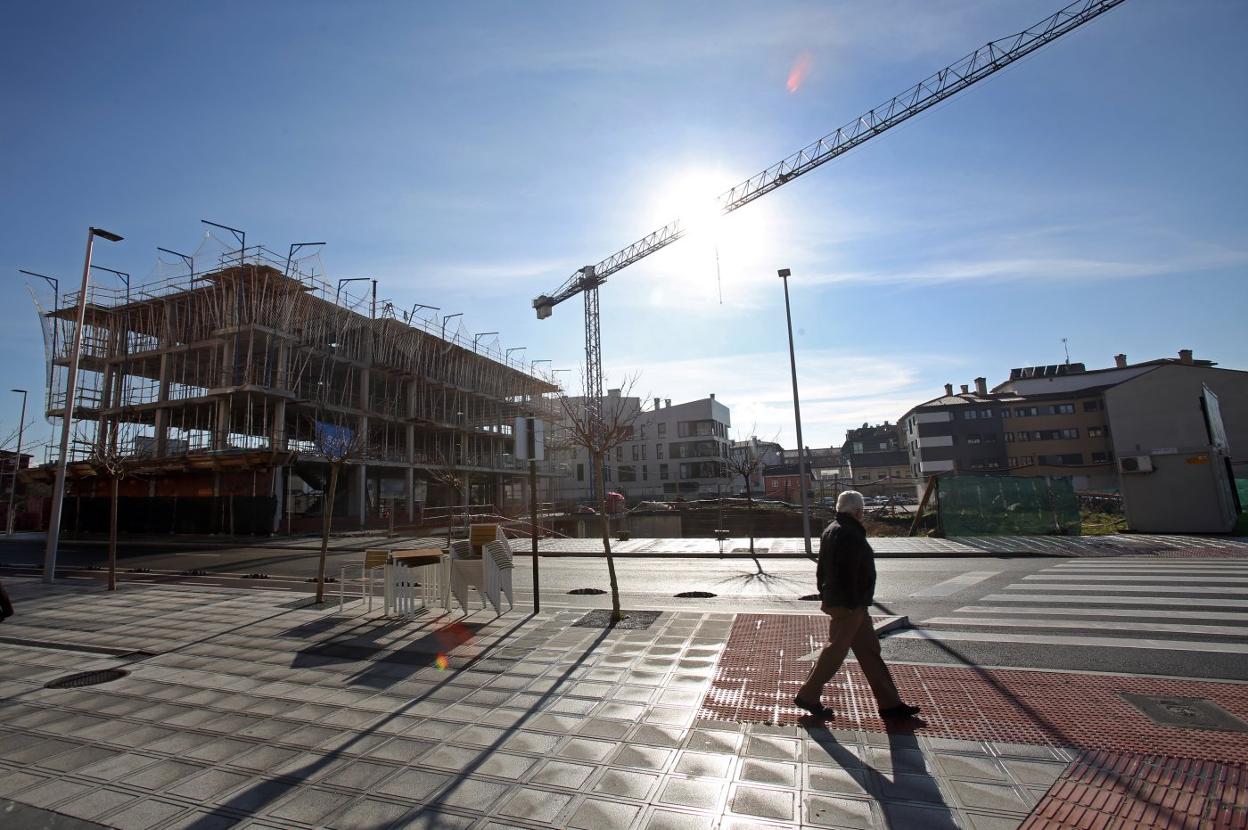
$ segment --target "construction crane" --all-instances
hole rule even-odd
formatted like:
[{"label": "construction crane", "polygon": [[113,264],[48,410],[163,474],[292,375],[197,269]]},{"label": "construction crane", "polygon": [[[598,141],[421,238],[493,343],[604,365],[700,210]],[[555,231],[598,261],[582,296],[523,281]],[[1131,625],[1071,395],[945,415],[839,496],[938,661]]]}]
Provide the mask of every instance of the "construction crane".
[{"label": "construction crane", "polygon": [[[962,91],[1126,1],[1124,0],[1076,0],[1038,23],[1018,33],[989,42],[882,104],[725,192],[716,199],[716,208],[721,215],[732,212]],[[677,241],[688,232],[686,225],[678,218],[594,265],[582,267],[554,292],[538,296],[531,302],[539,320],[550,317],[555,306],[579,294],[584,294],[585,328],[585,403],[591,426],[601,420],[603,381],[598,289],[609,276]]]}]

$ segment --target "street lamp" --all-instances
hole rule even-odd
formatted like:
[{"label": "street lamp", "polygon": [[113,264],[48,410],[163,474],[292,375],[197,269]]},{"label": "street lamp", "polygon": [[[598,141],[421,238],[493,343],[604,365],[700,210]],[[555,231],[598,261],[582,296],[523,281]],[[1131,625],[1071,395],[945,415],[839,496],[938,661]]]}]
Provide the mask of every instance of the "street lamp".
[{"label": "street lamp", "polygon": [[[54,302],[53,311],[59,310],[59,282],[57,278],[22,269],[19,269],[19,273],[43,279],[52,286],[54,293]],[[48,363],[48,394],[51,395],[51,386],[53,375],[53,366],[56,358],[58,341],[58,332],[59,326],[52,324],[52,358]]]},{"label": "street lamp", "polygon": [[453,314],[447,315],[442,318],[441,337],[445,341],[446,324],[447,320],[458,317],[462,317],[464,313],[455,313]]},{"label": "street lamp", "polygon": [[124,238],[115,233],[95,227],[89,227],[83,273],[76,314],[76,321],[70,355],[60,443],[60,454],[57,465],[44,565],[44,583],[54,583],[55,569],[69,448],[77,383],[77,378],[85,317],[93,243],[96,236],[115,243]]},{"label": "street lamp", "polygon": [[111,273],[122,279],[125,285],[126,291],[126,303],[130,303],[130,292],[131,284],[130,279],[131,275],[117,270],[96,265],[92,265],[91,269],[99,270]]},{"label": "street lamp", "polygon": [[245,231],[220,224],[201,219],[201,223],[228,231],[232,233],[240,245],[240,258],[239,263],[241,267],[245,263],[245,255],[246,245],[245,243],[246,235]]},{"label": "street lamp", "polygon": [[520,351],[526,350],[527,347],[521,347],[515,347],[507,349],[505,355],[505,360],[509,360],[511,352]]},{"label": "street lamp", "polygon": [[408,316],[407,321],[409,324],[414,319],[417,311],[422,308],[436,311],[440,310],[440,307],[436,307],[424,304],[415,303],[411,311]]},{"label": "street lamp", "polygon": [[292,262],[294,253],[305,247],[311,247],[324,246],[326,242],[304,242],[300,243],[293,243],[289,245],[288,255],[283,274],[290,277],[290,269]]},{"label": "street lamp", "polygon": [[[367,281],[371,279],[367,277],[359,277],[357,278],[344,278],[338,279],[335,296],[335,304],[337,304],[341,295],[342,289],[344,285],[357,281]],[[375,281],[373,281],[373,303],[375,312]]]},{"label": "street lamp", "polygon": [[475,334],[473,341],[473,347],[474,351],[476,351],[478,343],[481,337],[491,335],[499,336],[499,332],[495,331],[489,331]]},{"label": "street lamp", "polygon": [[539,359],[531,361],[530,369],[530,373],[534,373],[536,371],[535,368],[538,363],[544,363],[549,364],[554,361],[550,359]]},{"label": "street lamp", "polygon": [[9,502],[6,530],[6,535],[12,535],[14,530],[14,504],[18,474],[20,468],[27,397],[27,389],[12,389],[11,391],[16,393],[20,392],[22,396],[21,418],[19,422],[19,427],[12,485]]},{"label": "street lamp", "polygon": [[783,280],[786,312],[795,416],[798,457],[799,490],[802,514],[805,551],[808,556],[812,556],[810,520],[805,472],[806,468],[804,446],[801,429],[801,420],[790,306],[787,278],[792,274],[789,268],[778,270],[778,276]]},{"label": "street lamp", "polygon": [[163,248],[158,246],[157,251],[169,254],[180,258],[188,267],[190,276],[194,282],[194,261],[193,257],[170,249]]}]

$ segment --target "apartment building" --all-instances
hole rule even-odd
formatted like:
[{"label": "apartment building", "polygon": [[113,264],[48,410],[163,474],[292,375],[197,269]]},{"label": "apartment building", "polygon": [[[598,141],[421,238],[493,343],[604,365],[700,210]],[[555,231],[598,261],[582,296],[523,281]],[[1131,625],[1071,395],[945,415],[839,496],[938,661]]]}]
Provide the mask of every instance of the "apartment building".
[{"label": "apartment building", "polygon": [[[731,442],[730,453],[740,463],[752,460],[757,460],[754,471],[750,477],[748,489],[755,494],[762,494],[764,487],[762,468],[782,463],[786,452],[778,443],[761,440],[754,435],[748,439]],[[745,476],[737,474],[733,479],[732,488],[734,493],[743,493],[747,490]]]},{"label": "apartment building", "polygon": [[916,406],[903,415],[900,421],[910,474],[915,479],[949,473],[1003,473],[1008,467],[1004,426],[1009,417],[1009,407],[1016,402],[1015,396],[991,393],[986,389],[986,378],[976,378],[974,393],[964,384],[956,395],[951,384],[945,384],[945,394]]},{"label": "apartment building", "polygon": [[[668,399],[654,399],[653,408],[644,409],[640,398],[624,397],[618,388],[608,391],[606,408],[634,418],[629,438],[613,450],[604,467],[607,488],[624,494],[629,501],[650,499],[701,498],[732,492],[733,478],[725,465],[731,449],[729,433],[731,427],[730,410],[712,394],[706,398],[675,405]],[[593,470],[587,453],[583,447],[565,446],[553,451],[552,456],[561,475],[557,488],[559,500],[566,502],[584,502],[594,498]],[[583,398],[570,401],[575,406],[583,406]]]}]

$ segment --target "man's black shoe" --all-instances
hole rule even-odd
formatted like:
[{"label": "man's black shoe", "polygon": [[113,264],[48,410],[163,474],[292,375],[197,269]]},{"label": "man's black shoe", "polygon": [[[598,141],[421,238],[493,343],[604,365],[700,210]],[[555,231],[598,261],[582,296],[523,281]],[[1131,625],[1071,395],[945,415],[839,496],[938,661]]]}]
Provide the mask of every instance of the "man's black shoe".
[{"label": "man's black shoe", "polygon": [[833,709],[824,707],[821,703],[810,703],[801,699],[800,697],[794,697],[794,705],[805,710],[814,716],[826,720],[830,720],[835,718],[835,713]]},{"label": "man's black shoe", "polygon": [[879,715],[883,718],[907,718],[915,716],[921,711],[919,707],[903,703],[899,703],[898,705],[884,709],[879,709]]}]

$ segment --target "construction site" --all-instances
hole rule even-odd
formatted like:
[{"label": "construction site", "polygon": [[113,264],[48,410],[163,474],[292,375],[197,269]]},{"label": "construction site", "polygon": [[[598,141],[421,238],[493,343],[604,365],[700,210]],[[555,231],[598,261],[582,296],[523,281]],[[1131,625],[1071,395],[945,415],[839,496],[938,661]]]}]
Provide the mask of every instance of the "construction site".
[{"label": "construction site", "polygon": [[[256,246],[176,255],[181,274],[159,273],[142,285],[110,287],[93,280],[85,303],[63,525],[69,531],[104,532],[112,477],[120,478],[119,528],[125,532],[265,534],[319,529],[331,463],[341,465],[332,525],[339,530],[415,522],[442,509],[473,503],[498,509],[523,502],[528,465],[513,458],[512,426],[517,416],[549,417],[557,406],[557,384],[475,336],[446,326],[453,319],[396,310],[394,303],[376,300],[377,280],[328,280],[319,272],[319,254],[298,259]],[[51,309],[40,308],[49,363],[46,414],[55,427],[66,414],[66,392],[80,296],[60,293]],[[55,468],[50,464],[30,471],[32,481],[51,480]],[[360,282],[372,288],[363,295],[342,290]]]}]

